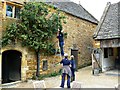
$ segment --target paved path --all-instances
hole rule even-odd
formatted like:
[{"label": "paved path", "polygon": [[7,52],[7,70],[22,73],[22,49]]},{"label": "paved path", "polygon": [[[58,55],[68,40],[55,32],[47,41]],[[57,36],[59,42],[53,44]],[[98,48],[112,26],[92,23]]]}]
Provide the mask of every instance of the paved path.
[{"label": "paved path", "polygon": [[[86,67],[82,69],[79,69],[77,73],[76,71],[76,81],[81,83],[81,87],[84,88],[114,88],[116,84],[117,85],[118,83],[118,79],[120,76],[119,77],[116,75],[111,75],[103,73],[102,73],[97,76],[92,75],[91,68],[91,66],[87,67]],[[43,79],[45,80],[46,87],[49,88],[61,88],[59,87],[60,85],[60,76],[57,76],[55,77]],[[18,84],[17,87],[22,88],[33,88],[33,86],[31,82],[31,81],[27,82],[26,84],[26,82]],[[66,88],[66,85],[65,86]]]}]

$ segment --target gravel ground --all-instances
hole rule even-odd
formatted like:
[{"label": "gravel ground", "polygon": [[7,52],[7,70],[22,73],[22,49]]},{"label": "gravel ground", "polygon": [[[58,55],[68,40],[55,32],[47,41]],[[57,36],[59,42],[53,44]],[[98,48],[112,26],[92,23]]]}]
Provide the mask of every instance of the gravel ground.
[{"label": "gravel ground", "polygon": [[[117,71],[112,71],[112,74],[100,73],[102,74],[96,75],[97,76],[92,75],[91,68],[91,66],[87,67],[86,67],[82,69],[79,69],[77,73],[76,71],[76,81],[81,83],[81,87],[84,88],[114,88],[116,84],[117,86],[118,82],[118,79],[120,76],[114,75],[114,72],[117,73],[115,72]],[[60,76],[55,76],[57,77],[48,78],[44,79],[46,87],[49,88],[61,88],[59,87],[60,85]],[[27,82],[23,82],[16,85],[17,88],[33,88],[33,83],[31,83],[35,81],[29,81]],[[72,82],[71,85],[72,87]],[[64,83],[66,84],[66,82]],[[66,85],[64,86],[66,87]]]}]

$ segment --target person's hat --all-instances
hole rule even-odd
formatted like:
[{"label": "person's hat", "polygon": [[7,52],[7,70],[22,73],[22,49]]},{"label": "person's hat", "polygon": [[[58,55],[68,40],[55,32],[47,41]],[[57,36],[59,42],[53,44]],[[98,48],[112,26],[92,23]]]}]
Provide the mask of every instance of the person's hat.
[{"label": "person's hat", "polygon": [[71,58],[74,58],[73,54],[72,56],[71,54]]},{"label": "person's hat", "polygon": [[67,54],[66,52],[64,55],[65,57],[69,55]]}]

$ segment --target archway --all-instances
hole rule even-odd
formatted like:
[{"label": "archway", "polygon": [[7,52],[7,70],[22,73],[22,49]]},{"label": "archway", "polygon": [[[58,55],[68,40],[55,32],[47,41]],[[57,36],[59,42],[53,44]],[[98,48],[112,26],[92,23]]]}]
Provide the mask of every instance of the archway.
[{"label": "archway", "polygon": [[4,51],[2,54],[2,83],[8,83],[16,81],[21,80],[21,61],[22,53],[18,51],[14,50],[7,50],[8,51]]}]

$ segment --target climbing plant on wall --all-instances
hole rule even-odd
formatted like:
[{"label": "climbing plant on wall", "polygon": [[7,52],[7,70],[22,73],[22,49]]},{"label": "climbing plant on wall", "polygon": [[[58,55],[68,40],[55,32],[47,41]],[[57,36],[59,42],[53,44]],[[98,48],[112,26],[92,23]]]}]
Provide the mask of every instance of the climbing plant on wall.
[{"label": "climbing plant on wall", "polygon": [[20,15],[20,20],[18,22],[14,23],[7,27],[7,29],[3,34],[2,43],[3,47],[9,44],[11,44],[15,43],[16,40],[20,42],[22,46],[26,46],[26,47],[34,49],[36,53],[37,61],[37,67],[36,76],[39,76],[40,72],[40,54],[43,53],[50,54],[54,53],[53,51],[54,47],[54,43],[53,38],[55,36],[58,29],[62,29],[62,25],[63,21],[65,24],[65,17],[59,13],[62,13],[57,9],[53,11],[50,10],[55,9],[53,6],[50,6],[44,3],[40,2],[34,3],[36,2],[28,2],[30,3],[26,3],[21,10]]}]

